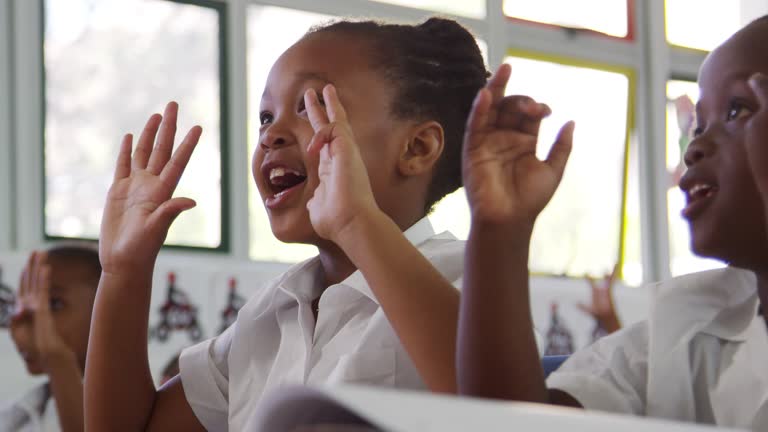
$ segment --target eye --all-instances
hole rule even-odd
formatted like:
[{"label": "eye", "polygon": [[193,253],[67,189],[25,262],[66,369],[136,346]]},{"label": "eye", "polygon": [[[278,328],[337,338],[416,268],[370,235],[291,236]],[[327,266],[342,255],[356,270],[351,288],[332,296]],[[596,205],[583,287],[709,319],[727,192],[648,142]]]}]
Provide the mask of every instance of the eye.
[{"label": "eye", "polygon": [[56,297],[52,297],[49,302],[51,311],[55,312],[60,310],[64,308],[64,303],[62,299]]},{"label": "eye", "polygon": [[274,119],[272,113],[266,111],[262,111],[260,114],[260,125],[264,126],[264,125],[272,123]]},{"label": "eye", "polygon": [[732,101],[729,106],[726,118],[726,121],[731,121],[743,118],[751,114],[751,110],[742,103],[738,101]]},{"label": "eye", "polygon": [[705,129],[701,126],[697,125],[693,130],[692,133],[692,137],[694,138],[702,134],[704,130]]}]

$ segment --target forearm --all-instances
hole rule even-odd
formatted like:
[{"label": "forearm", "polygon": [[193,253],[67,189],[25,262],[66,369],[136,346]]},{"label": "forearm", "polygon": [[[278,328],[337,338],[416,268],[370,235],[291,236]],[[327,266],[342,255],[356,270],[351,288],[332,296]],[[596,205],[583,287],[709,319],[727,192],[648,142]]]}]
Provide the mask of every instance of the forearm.
[{"label": "forearm", "polygon": [[528,252],[532,227],[527,225],[517,228],[484,225],[473,223],[467,245],[459,327],[457,360],[458,370],[458,385],[460,393],[474,396],[538,402],[547,402],[547,393],[535,338],[530,307],[528,261]]},{"label": "forearm", "polygon": [[346,231],[340,236],[339,245],[364,276],[405,348],[428,387],[433,391],[455,393],[455,348],[459,301],[459,293],[406,238],[396,224],[383,213],[377,213],[372,217],[363,219],[351,229]]},{"label": "forearm", "polygon": [[129,278],[103,273],[100,282],[94,306],[85,375],[85,422],[88,430],[133,431],[143,430],[151,414],[156,392],[151,376],[147,355],[148,321],[152,274],[151,270],[143,273],[133,273]]},{"label": "forearm", "polygon": [[84,430],[83,401],[83,377],[74,353],[66,353],[59,358],[49,361],[48,373],[50,388],[57,410],[60,425],[62,432],[80,432]]}]

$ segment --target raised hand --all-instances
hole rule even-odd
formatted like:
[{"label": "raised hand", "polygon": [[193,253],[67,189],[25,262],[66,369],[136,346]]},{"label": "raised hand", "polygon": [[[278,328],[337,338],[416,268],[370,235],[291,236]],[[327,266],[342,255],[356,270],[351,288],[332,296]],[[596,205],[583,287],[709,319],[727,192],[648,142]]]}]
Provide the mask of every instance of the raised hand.
[{"label": "raised hand", "polygon": [[50,296],[51,284],[51,268],[47,261],[47,256],[45,252],[32,252],[29,257],[20,279],[18,296],[19,308],[19,313],[30,314],[33,320],[34,338],[36,352],[40,359],[42,366],[46,369],[51,368],[55,362],[68,361],[76,362],[76,354],[65,342],[57,330],[53,315]]},{"label": "raised hand", "polygon": [[379,211],[371,187],[366,167],[362,159],[345,111],[338,97],[335,87],[329,84],[323,90],[325,107],[321,106],[315,91],[310,89],[305,94],[305,104],[309,118],[315,133],[308,147],[308,152],[319,157],[318,173],[319,184],[307,205],[314,230],[322,237],[334,241],[340,233],[354,222],[355,218],[364,217],[371,211]]},{"label": "raised hand", "polygon": [[178,106],[174,101],[166,106],[164,116],[155,114],[150,117],[137,143],[135,151],[131,156],[133,136],[129,134],[123,138],[117,161],[113,183],[109,191],[101,225],[99,248],[100,257],[104,272],[112,274],[122,273],[129,274],[133,271],[150,269],[165,239],[172,222],[180,213],[195,206],[195,202],[188,198],[172,198],[173,193],[200,137],[202,130],[198,125],[192,128],[174,153],[173,150]]},{"label": "raised hand", "polygon": [[523,225],[532,226],[538,215],[551,198],[560,182],[571,150],[574,125],[572,121],[562,127],[546,159],[541,162],[535,154],[538,137],[538,120],[526,122],[521,120],[521,113],[526,113],[530,118],[539,119],[549,112],[545,105],[537,104],[530,99],[517,96],[504,97],[504,90],[511,73],[509,65],[502,65],[486,87],[478,93],[468,119],[464,140],[463,173],[464,185],[472,212],[473,220],[482,223]]},{"label": "raised hand", "polygon": [[590,286],[591,290],[591,304],[580,303],[576,306],[584,312],[592,316],[600,325],[604,329],[609,333],[619,330],[621,326],[615,307],[613,299],[613,287],[615,279],[618,273],[618,265],[616,265],[611,274],[607,275],[599,281],[587,276],[586,279]]},{"label": "raised hand", "polygon": [[[747,122],[745,146],[751,171],[761,196],[764,209],[768,210],[768,76],[759,73],[752,76],[749,80],[749,84],[755,94],[758,107]],[[768,218],[768,211],[766,215]]]}]

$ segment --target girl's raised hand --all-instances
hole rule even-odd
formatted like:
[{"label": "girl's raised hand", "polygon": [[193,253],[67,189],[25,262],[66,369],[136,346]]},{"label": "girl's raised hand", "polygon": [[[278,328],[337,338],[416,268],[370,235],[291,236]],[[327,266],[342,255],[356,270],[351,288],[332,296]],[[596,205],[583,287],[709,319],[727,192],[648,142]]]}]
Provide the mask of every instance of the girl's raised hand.
[{"label": "girl's raised hand", "polygon": [[315,132],[308,147],[308,153],[319,157],[318,173],[319,184],[307,205],[311,222],[316,232],[322,237],[336,242],[338,234],[360,217],[365,217],[369,212],[378,210],[371,187],[366,167],[362,159],[344,108],[333,85],[329,84],[323,90],[324,108],[320,103],[316,92],[310,88],[304,95],[307,114]]},{"label": "girl's raised hand", "polygon": [[173,151],[178,105],[171,101],[166,107],[163,117],[155,113],[149,118],[132,155],[132,135],[128,134],[123,139],[118,156],[113,183],[109,191],[101,225],[99,244],[100,259],[105,273],[129,275],[135,271],[150,271],[171,224],[180,213],[195,206],[195,202],[188,198],[172,198],[173,193],[200,137],[202,130],[198,125],[192,128],[174,153]]},{"label": "girl's raised hand", "polygon": [[478,93],[469,116],[464,139],[463,174],[464,184],[474,221],[482,223],[525,226],[532,229],[535,219],[551,198],[560,182],[571,150],[574,126],[573,122],[566,123],[560,131],[546,159],[541,162],[535,154],[538,137],[538,121],[532,122],[529,127],[520,121],[520,112],[528,113],[531,118],[548,114],[548,108],[527,98],[516,96],[504,97],[504,90],[511,74],[510,68],[507,64],[501,66],[485,88]]}]

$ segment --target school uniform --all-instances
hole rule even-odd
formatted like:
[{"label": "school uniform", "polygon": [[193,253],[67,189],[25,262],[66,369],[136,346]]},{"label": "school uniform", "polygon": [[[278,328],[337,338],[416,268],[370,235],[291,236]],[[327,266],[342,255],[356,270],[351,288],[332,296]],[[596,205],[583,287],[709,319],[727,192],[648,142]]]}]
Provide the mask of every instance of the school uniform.
[{"label": "school uniform", "polygon": [[[345,280],[322,291],[319,258],[314,258],[295,266],[268,284],[240,310],[236,322],[221,335],[183,351],[180,358],[180,376],[186,398],[200,422],[209,431],[248,430],[249,417],[255,412],[261,398],[269,391],[287,385],[351,383],[410,389],[425,389],[424,384],[361,273],[357,271]],[[449,233],[436,234],[426,217],[406,231],[405,235],[445,278],[458,287],[462,277],[464,244]],[[316,323],[311,302],[321,294]],[[407,290],[419,290],[416,285]]]},{"label": "school uniform", "polygon": [[61,431],[55,404],[53,400],[49,395],[48,384],[44,384],[35,388],[16,401],[0,410],[0,432],[56,432]]},{"label": "school uniform", "polygon": [[591,346],[576,353],[547,380],[547,387],[567,392],[588,409],[768,431],[768,334],[763,316],[759,314],[756,280],[751,272],[733,268],[725,268],[676,278],[654,285],[655,295],[648,320],[631,326],[598,341]]}]

